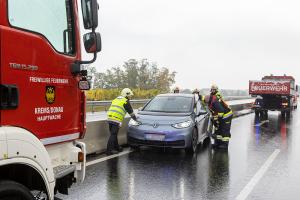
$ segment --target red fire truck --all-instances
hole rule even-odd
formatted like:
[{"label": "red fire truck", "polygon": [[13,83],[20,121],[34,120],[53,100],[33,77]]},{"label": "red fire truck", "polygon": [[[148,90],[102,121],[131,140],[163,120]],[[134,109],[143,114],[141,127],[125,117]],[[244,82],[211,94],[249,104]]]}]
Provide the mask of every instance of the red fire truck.
[{"label": "red fire truck", "polygon": [[291,111],[297,108],[298,87],[295,83],[295,79],[291,76],[275,76],[271,75],[269,76],[265,76],[259,81],[249,81],[249,94],[253,96],[257,97],[254,103],[253,108],[255,111],[255,115],[258,116],[267,117],[268,110],[273,110],[271,111],[277,110],[281,112],[282,117],[290,117]]},{"label": "red fire truck", "polygon": [[101,43],[100,34],[95,32],[98,22],[98,7],[97,0],[81,0],[82,15],[84,28],[92,31],[84,35],[83,40],[85,50],[89,53],[93,53],[93,59],[89,61],[82,61],[81,56],[79,15],[78,8],[80,4],[75,0],[0,0],[0,139],[0,199],[10,200],[19,199],[54,199],[56,193],[67,194],[70,186],[76,181],[83,181],[85,174],[85,144],[76,140],[84,136],[86,126],[85,121],[85,96],[83,90],[89,89],[86,70],[81,69],[81,65],[95,62],[97,53],[101,50]]}]

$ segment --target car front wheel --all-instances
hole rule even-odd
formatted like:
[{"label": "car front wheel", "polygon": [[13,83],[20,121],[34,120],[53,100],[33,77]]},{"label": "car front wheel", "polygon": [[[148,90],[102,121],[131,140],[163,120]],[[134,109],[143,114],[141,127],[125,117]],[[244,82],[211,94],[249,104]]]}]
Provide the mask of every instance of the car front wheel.
[{"label": "car front wheel", "polygon": [[196,152],[197,151],[198,141],[198,135],[197,130],[195,127],[193,131],[191,138],[192,136],[191,141],[191,146],[186,148],[187,149],[185,149],[187,153],[192,154]]}]

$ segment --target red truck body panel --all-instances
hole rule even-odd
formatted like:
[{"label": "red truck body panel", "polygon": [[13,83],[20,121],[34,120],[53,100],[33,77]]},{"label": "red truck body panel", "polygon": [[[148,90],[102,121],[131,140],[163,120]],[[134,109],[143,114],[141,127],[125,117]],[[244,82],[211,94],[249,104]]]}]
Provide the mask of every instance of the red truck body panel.
[{"label": "red truck body panel", "polygon": [[[0,84],[10,84],[18,86],[19,96],[19,104],[16,109],[4,110],[0,110],[0,126],[14,126],[21,127],[33,133],[40,139],[51,139],[47,144],[56,143],[79,138],[80,134],[84,133],[85,124],[84,119],[85,115],[84,110],[84,94],[78,87],[79,77],[75,77],[71,74],[70,65],[76,60],[81,59],[77,6],[76,0],[73,1],[74,8],[73,12],[74,18],[75,42],[75,54],[71,56],[57,52],[49,42],[43,35],[10,26],[7,17],[7,8],[6,1],[0,1],[0,45],[1,49],[0,54]],[[63,138],[61,140],[56,138]]]},{"label": "red truck body panel", "polygon": [[254,95],[270,94],[285,95],[290,95],[291,91],[290,84],[290,82],[286,81],[249,81],[249,94]]}]

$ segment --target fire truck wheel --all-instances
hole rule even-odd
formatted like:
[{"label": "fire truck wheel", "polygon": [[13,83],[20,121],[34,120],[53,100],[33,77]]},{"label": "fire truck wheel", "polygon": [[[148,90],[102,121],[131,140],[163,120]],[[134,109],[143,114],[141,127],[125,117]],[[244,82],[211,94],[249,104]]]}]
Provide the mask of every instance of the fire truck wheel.
[{"label": "fire truck wheel", "polygon": [[4,180],[5,181],[0,181],[0,199],[3,200],[20,200],[18,199],[27,200],[34,200],[34,198],[28,188],[27,188],[23,185],[14,181]]},{"label": "fire truck wheel", "polygon": [[285,111],[281,111],[281,117],[284,118],[285,116]]},{"label": "fire truck wheel", "polygon": [[290,111],[286,111],[286,117],[289,118],[290,118],[291,114]]}]

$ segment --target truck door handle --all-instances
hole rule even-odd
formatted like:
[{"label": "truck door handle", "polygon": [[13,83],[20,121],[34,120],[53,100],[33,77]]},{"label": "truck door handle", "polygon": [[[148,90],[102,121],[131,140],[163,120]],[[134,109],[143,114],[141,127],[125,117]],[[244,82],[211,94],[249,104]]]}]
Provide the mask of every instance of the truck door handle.
[{"label": "truck door handle", "polygon": [[16,85],[0,84],[0,109],[4,110],[15,109],[18,107],[19,101],[19,93],[18,89]]}]

